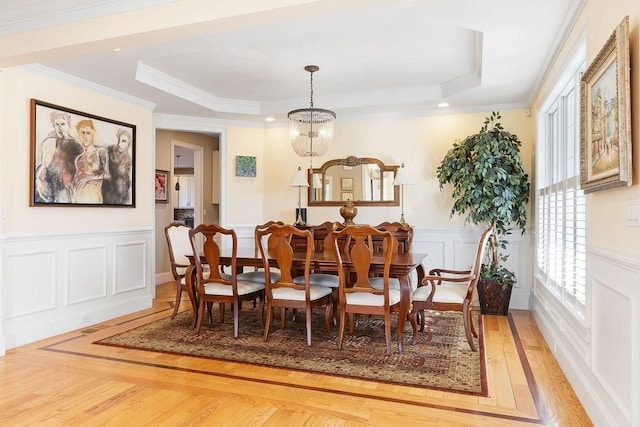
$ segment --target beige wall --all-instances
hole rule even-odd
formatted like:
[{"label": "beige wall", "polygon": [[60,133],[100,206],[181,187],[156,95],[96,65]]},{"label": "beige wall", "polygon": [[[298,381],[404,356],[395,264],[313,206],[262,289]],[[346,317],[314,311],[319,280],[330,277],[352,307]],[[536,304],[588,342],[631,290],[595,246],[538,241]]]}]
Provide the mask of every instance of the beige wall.
[{"label": "beige wall", "polygon": [[[226,174],[223,180],[226,184],[227,205],[226,207],[228,227],[247,225],[254,226],[263,220],[263,209],[265,205],[276,206],[281,203],[280,197],[270,200],[264,192],[268,189],[282,188],[281,184],[272,180],[269,172],[273,166],[270,162],[274,161],[271,156],[273,148],[265,139],[263,128],[249,128],[229,127],[227,131]],[[257,177],[237,177],[235,170],[235,162],[236,156],[255,156],[257,160]]]},{"label": "beige wall", "polygon": [[[337,122],[334,137],[326,154],[313,160],[313,167],[319,167],[328,160],[353,155],[357,157],[375,157],[390,165],[399,165],[404,161],[413,184],[404,188],[404,206],[406,220],[415,227],[444,228],[464,224],[463,218],[450,219],[449,214],[452,204],[450,187],[440,191],[435,169],[456,140],[478,132],[489,113],[460,114],[402,119],[381,119],[343,123]],[[292,221],[297,203],[297,189],[287,189],[296,167],[309,168],[309,159],[297,157],[291,147],[286,128],[265,130],[265,156],[268,160],[266,174],[264,220],[277,219]],[[502,123],[506,130],[518,135],[523,144],[522,153],[525,170],[530,173],[532,169],[532,155],[535,132],[534,122],[524,110],[502,111]],[[358,214],[354,221],[361,223],[376,223],[399,220],[401,211],[399,207],[358,207]],[[328,220],[341,220],[338,207],[314,207],[308,209],[308,222],[315,224]],[[306,196],[302,204],[306,207]]]},{"label": "beige wall", "polygon": [[[2,108],[0,175],[2,206],[7,218],[2,221],[2,232],[6,235],[32,235],[58,233],[78,233],[84,231],[98,231],[127,228],[152,226],[153,204],[152,184],[154,163],[153,158],[152,112],[149,108],[131,103],[34,72],[22,67],[16,67],[2,70],[3,92],[0,101]],[[92,114],[136,125],[135,208],[77,207],[29,207],[30,149],[30,102],[32,98]]]},{"label": "beige wall", "polygon": [[640,253],[640,227],[630,227],[626,225],[627,205],[628,201],[640,198],[640,138],[638,138],[640,126],[640,115],[637,108],[640,97],[640,61],[638,35],[638,21],[639,5],[638,1],[622,0],[592,1],[587,2],[585,8],[553,66],[548,78],[532,104],[532,111],[536,112],[571,57],[577,45],[582,39],[586,38],[587,54],[587,67],[592,62],[611,34],[624,16],[629,15],[629,42],[631,66],[631,101],[635,101],[631,109],[632,113],[631,118],[633,162],[632,170],[633,176],[633,186],[623,187],[596,192],[587,195],[587,232],[588,246],[631,255],[637,257]]}]

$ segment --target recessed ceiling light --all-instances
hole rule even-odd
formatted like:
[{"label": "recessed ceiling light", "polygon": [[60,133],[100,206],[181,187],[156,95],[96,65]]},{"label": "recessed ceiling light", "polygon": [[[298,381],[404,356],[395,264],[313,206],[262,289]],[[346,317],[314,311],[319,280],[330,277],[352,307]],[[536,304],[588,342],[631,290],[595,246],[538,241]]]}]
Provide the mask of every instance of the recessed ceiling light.
[{"label": "recessed ceiling light", "polygon": [[275,120],[274,118],[269,116],[270,117],[266,117],[265,120],[265,121],[270,122],[276,121]]},{"label": "recessed ceiling light", "polygon": [[443,108],[449,107],[449,103],[445,102],[442,102],[438,104],[438,107]]},{"label": "recessed ceiling light", "polygon": [[117,52],[121,51],[121,48],[115,48],[114,51]]}]

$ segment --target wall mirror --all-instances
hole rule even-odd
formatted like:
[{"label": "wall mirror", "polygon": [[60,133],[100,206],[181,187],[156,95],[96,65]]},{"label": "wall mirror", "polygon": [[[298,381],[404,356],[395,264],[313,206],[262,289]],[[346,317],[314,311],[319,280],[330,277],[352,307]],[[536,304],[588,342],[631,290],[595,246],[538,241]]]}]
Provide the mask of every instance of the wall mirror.
[{"label": "wall mirror", "polygon": [[375,158],[359,158],[351,156],[346,158],[327,161],[319,168],[309,169],[308,174],[309,183],[308,196],[308,206],[342,206],[349,200],[357,206],[399,206],[399,189],[393,183],[398,166],[389,166]]}]

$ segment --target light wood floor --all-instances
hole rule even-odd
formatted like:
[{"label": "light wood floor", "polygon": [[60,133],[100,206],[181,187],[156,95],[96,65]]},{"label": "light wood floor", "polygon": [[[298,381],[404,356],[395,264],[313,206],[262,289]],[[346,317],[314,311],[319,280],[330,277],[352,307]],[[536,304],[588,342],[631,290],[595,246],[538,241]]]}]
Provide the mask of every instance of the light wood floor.
[{"label": "light wood floor", "polygon": [[194,425],[261,426],[393,426],[403,425],[496,426],[541,425],[587,426],[591,423],[544,341],[530,314],[525,311],[512,311],[510,317],[485,316],[484,323],[489,397],[481,397],[267,368],[261,368],[216,361],[93,345],[97,339],[170,315],[174,289],[168,285],[160,285],[153,308],[8,351],[0,361],[0,426],[62,425],[66,426],[95,425],[157,426]]}]

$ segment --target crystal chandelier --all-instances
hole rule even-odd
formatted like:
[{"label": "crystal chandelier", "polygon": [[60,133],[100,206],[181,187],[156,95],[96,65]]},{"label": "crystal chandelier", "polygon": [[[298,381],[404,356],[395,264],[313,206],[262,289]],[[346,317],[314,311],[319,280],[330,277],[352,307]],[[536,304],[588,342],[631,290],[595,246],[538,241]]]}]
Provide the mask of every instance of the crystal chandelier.
[{"label": "crystal chandelier", "polygon": [[304,157],[310,157],[310,165],[312,165],[312,160],[313,156],[320,156],[325,154],[328,148],[329,141],[332,139],[336,114],[332,111],[324,109],[314,108],[313,103],[313,73],[319,70],[319,66],[309,65],[303,68],[311,74],[310,83],[310,108],[292,110],[288,114],[290,136],[293,148],[297,155]]}]

